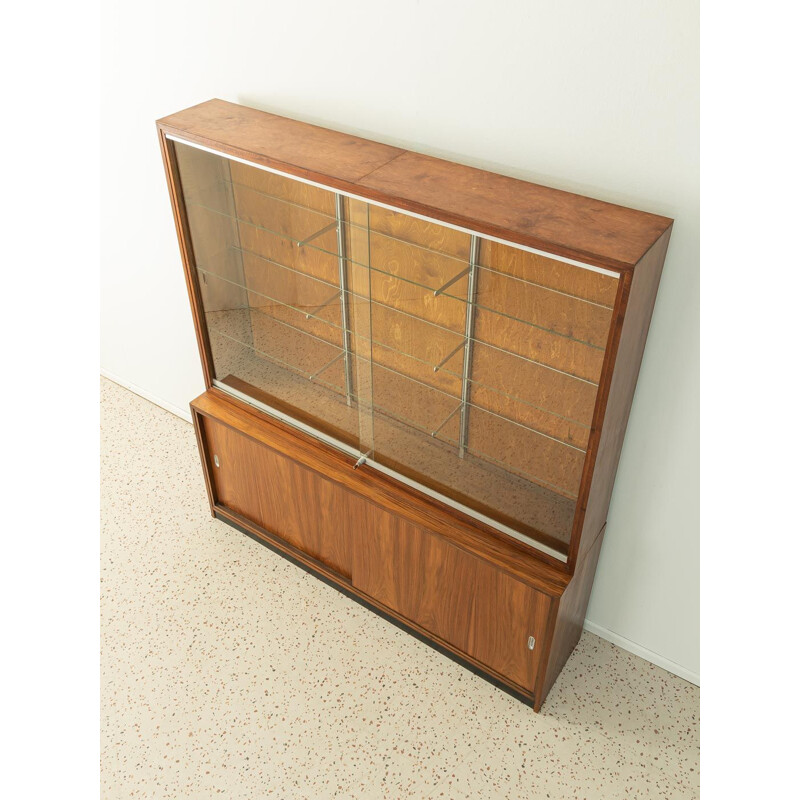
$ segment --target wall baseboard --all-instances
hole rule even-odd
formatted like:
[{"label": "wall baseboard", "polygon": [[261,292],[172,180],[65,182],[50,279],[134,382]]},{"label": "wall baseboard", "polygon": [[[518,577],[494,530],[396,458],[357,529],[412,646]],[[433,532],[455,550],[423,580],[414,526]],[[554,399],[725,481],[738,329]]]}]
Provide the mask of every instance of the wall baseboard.
[{"label": "wall baseboard", "polygon": [[695,685],[700,686],[700,678],[699,674],[685,668],[681,665],[604,627],[586,619],[584,623],[584,629],[653,664]]},{"label": "wall baseboard", "polygon": [[180,408],[168,402],[137,385],[130,382],[105,369],[101,368],[99,373],[104,377],[127,389],[184,420],[190,423],[192,422],[190,413],[186,410]]},{"label": "wall baseboard", "polygon": [[[686,669],[681,665],[622,636],[604,627],[586,619],[584,623],[584,629],[657,666],[699,687],[699,674]],[[191,423],[191,417],[188,412],[168,402],[135,384],[130,382],[107,370],[101,368],[99,373],[103,376],[184,420]]]}]

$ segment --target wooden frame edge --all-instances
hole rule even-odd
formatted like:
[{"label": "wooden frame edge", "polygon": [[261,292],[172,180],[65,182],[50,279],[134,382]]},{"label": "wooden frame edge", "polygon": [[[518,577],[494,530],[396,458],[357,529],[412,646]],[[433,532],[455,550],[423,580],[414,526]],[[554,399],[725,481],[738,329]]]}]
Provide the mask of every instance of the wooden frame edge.
[{"label": "wooden frame edge", "polygon": [[206,324],[201,292],[197,281],[196,264],[190,236],[187,216],[175,153],[174,143],[167,139],[161,126],[158,125],[159,140],[178,239],[181,256],[198,346],[204,380],[207,389],[211,388],[214,378],[214,371],[211,359],[211,346]]}]

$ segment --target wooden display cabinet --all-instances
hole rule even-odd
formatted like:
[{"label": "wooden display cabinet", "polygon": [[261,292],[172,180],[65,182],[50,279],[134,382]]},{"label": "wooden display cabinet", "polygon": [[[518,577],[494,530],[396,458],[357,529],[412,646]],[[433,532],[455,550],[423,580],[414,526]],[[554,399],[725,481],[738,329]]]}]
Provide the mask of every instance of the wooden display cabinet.
[{"label": "wooden display cabinet", "polygon": [[539,709],[580,635],[600,549],[617,465],[672,223],[669,219],[463,166],[214,99],[157,122],[207,389],[191,404],[212,512]]}]

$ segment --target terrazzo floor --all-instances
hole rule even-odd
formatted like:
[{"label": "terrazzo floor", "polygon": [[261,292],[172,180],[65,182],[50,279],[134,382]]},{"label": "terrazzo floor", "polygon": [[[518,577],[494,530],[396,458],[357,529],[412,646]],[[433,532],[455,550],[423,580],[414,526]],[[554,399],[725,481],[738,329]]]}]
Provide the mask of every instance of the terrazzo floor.
[{"label": "terrazzo floor", "polygon": [[322,798],[695,798],[699,783],[699,689],[587,632],[538,714],[210,515],[191,425],[108,380],[101,379],[101,796],[106,799]]}]

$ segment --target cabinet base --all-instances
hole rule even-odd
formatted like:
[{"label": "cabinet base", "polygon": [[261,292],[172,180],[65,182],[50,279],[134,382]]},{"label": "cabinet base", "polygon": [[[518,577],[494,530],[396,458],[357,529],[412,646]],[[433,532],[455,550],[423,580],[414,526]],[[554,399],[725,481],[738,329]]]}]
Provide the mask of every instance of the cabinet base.
[{"label": "cabinet base", "polygon": [[538,711],[579,638],[599,551],[599,541],[572,576],[561,565],[371,469],[355,469],[339,452],[278,420],[271,419],[226,396],[210,391],[191,403],[212,514],[280,555],[520,701]]}]

